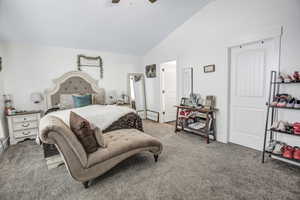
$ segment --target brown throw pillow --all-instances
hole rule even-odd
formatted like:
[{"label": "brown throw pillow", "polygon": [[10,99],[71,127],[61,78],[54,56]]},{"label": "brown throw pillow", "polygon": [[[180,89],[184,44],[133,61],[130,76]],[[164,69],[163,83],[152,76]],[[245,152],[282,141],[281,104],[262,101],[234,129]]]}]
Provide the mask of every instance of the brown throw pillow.
[{"label": "brown throw pillow", "polygon": [[99,147],[95,135],[95,130],[92,129],[90,123],[85,119],[75,113],[71,111],[70,116],[70,127],[71,129],[85,149],[86,153],[92,153],[96,151]]}]

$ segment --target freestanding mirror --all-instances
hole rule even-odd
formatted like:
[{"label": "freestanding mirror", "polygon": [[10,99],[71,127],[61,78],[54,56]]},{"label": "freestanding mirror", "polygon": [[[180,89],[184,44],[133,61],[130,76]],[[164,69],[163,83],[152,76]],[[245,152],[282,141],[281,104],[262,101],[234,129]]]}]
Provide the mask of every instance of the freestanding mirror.
[{"label": "freestanding mirror", "polygon": [[193,68],[189,67],[191,68],[183,68],[182,71],[182,97],[189,98],[190,96],[193,92]]},{"label": "freestanding mirror", "polygon": [[145,84],[145,78],[144,74],[140,73],[129,73],[128,76],[128,95],[130,98],[130,103],[133,109],[135,109],[140,116],[144,119],[146,118],[146,109],[147,111],[146,103]]}]

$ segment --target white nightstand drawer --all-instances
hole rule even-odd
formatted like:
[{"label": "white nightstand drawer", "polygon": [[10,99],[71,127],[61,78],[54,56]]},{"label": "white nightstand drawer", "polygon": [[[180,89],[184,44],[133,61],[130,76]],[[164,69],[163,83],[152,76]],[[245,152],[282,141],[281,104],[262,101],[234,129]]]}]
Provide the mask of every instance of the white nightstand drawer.
[{"label": "white nightstand drawer", "polygon": [[16,131],[14,133],[14,137],[17,138],[21,138],[31,136],[37,135],[38,131],[37,129],[26,129],[28,130]]},{"label": "white nightstand drawer", "polygon": [[38,126],[38,121],[25,121],[27,122],[13,123],[13,129],[14,131],[28,129],[37,128]]},{"label": "white nightstand drawer", "polygon": [[21,122],[32,121],[36,121],[37,119],[37,115],[35,114],[31,114],[33,115],[26,115],[14,116],[12,119],[13,122],[16,123]]}]

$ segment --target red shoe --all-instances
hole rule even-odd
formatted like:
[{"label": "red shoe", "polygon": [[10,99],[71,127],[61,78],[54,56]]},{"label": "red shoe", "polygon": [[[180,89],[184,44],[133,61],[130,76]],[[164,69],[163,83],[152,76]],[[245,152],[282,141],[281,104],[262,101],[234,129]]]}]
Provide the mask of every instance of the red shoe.
[{"label": "red shoe", "polygon": [[293,156],[295,149],[291,146],[286,146],[283,148],[283,152],[282,156],[286,158],[292,159],[293,157]]},{"label": "red shoe", "polygon": [[300,75],[298,71],[295,71],[293,75],[293,77],[297,82],[300,81]]},{"label": "red shoe", "polygon": [[180,111],[180,116],[178,117],[183,117],[184,118],[188,117],[191,112],[192,111],[187,111],[184,110]]},{"label": "red shoe", "polygon": [[293,128],[294,132],[294,134],[295,134],[299,135],[300,133],[300,128]]},{"label": "red shoe", "polygon": [[293,126],[294,133],[297,135],[300,135],[300,123],[298,122],[296,123],[294,123]]},{"label": "red shoe", "polygon": [[298,147],[294,147],[294,151],[293,158],[297,160],[300,160],[300,148]]},{"label": "red shoe", "polygon": [[294,123],[293,126],[294,134],[295,134],[299,135],[300,133],[300,123],[298,122],[296,123]]},{"label": "red shoe", "polygon": [[295,127],[299,127],[300,129],[300,122],[296,122],[292,125]]}]

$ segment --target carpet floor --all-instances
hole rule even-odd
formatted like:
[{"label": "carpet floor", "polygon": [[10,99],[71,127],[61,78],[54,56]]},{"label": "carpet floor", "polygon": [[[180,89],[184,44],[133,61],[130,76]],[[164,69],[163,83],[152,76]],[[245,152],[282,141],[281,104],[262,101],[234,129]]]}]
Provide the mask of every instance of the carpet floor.
[{"label": "carpet floor", "polygon": [[7,151],[2,154],[0,160],[0,200],[34,200],[38,199],[49,200],[75,200],[79,199],[86,200],[179,200],[198,200],[202,199],[209,200],[260,200],[300,200],[300,169],[282,162],[274,160],[268,160],[265,164],[261,164],[261,153],[257,151],[236,145],[214,142],[208,145],[201,137],[190,134],[174,134],[173,127],[167,124],[157,124],[145,120],[144,126],[147,133],[161,139],[165,149],[156,164],[149,153],[141,153],[126,160],[102,176],[94,180],[89,189],[84,189],[82,185],[71,178],[64,165],[48,171],[44,158],[42,149],[32,141],[28,141],[9,147]]}]

